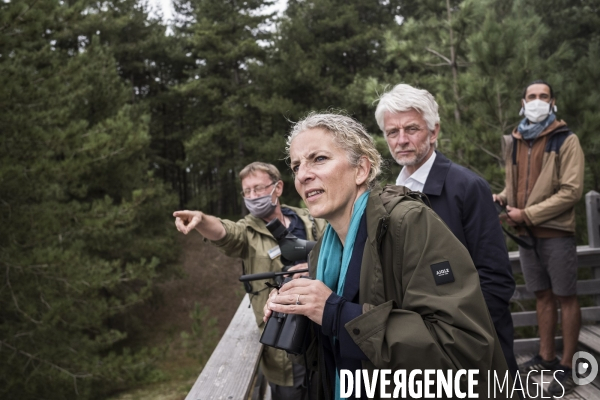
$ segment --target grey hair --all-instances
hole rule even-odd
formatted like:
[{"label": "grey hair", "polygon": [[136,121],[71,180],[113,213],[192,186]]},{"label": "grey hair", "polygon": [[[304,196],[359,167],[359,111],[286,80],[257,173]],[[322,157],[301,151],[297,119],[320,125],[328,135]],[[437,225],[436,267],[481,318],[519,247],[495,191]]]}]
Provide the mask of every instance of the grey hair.
[{"label": "grey hair", "polygon": [[326,113],[311,112],[303,119],[294,124],[287,138],[286,145],[286,151],[288,159],[290,155],[290,147],[294,138],[305,131],[318,128],[322,129],[332,134],[335,140],[336,145],[347,153],[348,159],[352,166],[358,166],[360,158],[364,156],[369,160],[371,167],[367,180],[368,187],[371,188],[375,185],[377,177],[381,172],[382,157],[375,147],[373,139],[362,124],[350,117],[341,113],[334,113],[330,111]]},{"label": "grey hair", "polygon": [[386,111],[391,113],[404,112],[409,111],[413,109],[420,113],[426,122],[429,131],[433,131],[435,127],[440,121],[438,110],[438,105],[433,96],[427,90],[419,89],[406,84],[398,84],[390,91],[380,96],[375,113],[375,117],[378,125],[382,132],[384,132],[384,115]]},{"label": "grey hair", "polygon": [[240,180],[244,180],[248,176],[258,171],[261,171],[268,174],[270,179],[274,183],[281,180],[281,175],[278,169],[274,165],[262,162],[257,161],[247,165],[240,171],[239,176]]}]

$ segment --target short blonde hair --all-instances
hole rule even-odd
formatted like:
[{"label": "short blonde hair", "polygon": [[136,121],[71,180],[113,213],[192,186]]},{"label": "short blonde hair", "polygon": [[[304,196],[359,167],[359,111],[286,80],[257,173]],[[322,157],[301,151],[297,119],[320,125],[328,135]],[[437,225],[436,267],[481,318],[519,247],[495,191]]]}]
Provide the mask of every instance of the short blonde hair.
[{"label": "short blonde hair", "polygon": [[281,175],[278,169],[274,165],[262,162],[257,161],[247,165],[241,170],[239,174],[240,180],[244,179],[251,174],[256,173],[254,172],[261,171],[267,173],[273,182],[277,182],[277,181],[281,180]]},{"label": "short blonde hair", "polygon": [[311,129],[320,128],[332,134],[337,145],[347,153],[350,164],[354,166],[358,166],[360,158],[364,156],[368,159],[371,165],[367,181],[368,187],[372,188],[376,182],[376,178],[381,172],[382,157],[375,147],[373,139],[368,133],[362,124],[350,117],[342,113],[332,113],[334,112],[323,113],[311,112],[303,119],[297,122],[292,128],[288,136],[286,143],[286,153],[289,160],[290,147],[293,139],[301,133]]}]

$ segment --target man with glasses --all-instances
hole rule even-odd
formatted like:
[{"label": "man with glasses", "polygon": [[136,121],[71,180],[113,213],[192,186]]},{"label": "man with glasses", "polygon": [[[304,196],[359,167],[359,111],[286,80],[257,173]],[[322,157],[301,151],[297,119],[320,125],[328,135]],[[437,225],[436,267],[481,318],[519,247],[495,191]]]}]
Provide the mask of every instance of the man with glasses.
[{"label": "man with glasses", "polygon": [[518,369],[513,350],[513,323],[509,308],[509,301],[514,292],[515,286],[505,241],[487,182],[471,171],[452,162],[441,153],[435,150],[440,126],[437,102],[429,92],[404,84],[400,84],[380,97],[375,115],[378,124],[383,133],[393,157],[403,167],[395,183],[426,194],[433,209],[468,250],[478,271],[482,291],[509,368],[514,378]]},{"label": "man with glasses", "polygon": [[[273,165],[261,162],[254,162],[243,168],[239,175],[241,180],[244,203],[250,214],[236,222],[215,217],[199,211],[174,211],[176,229],[185,234],[195,230],[228,256],[242,259],[244,274],[281,271],[283,266],[277,251],[278,244],[266,227],[267,223],[276,218],[296,237],[309,240],[317,240],[322,234],[326,224],[324,220],[316,219],[309,215],[308,210],[280,204],[279,199],[283,192],[283,184],[279,170]],[[271,387],[271,398],[276,399],[307,399],[306,389],[302,386],[306,370],[300,364],[292,364],[283,350],[278,350],[272,347],[264,346],[261,362],[261,368]],[[264,327],[263,316],[263,307],[267,300],[269,291],[267,286],[260,282],[250,283],[246,290],[251,294],[250,298],[258,326],[262,331]],[[290,268],[292,270],[307,268],[306,260]]]}]

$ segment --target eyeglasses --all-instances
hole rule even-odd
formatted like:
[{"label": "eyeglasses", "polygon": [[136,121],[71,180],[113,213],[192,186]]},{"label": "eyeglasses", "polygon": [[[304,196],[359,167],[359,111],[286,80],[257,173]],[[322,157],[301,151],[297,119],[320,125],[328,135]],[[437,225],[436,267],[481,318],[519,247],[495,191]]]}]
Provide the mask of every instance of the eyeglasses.
[{"label": "eyeglasses", "polygon": [[405,135],[411,136],[425,129],[416,125],[408,125],[410,126],[402,127],[395,127],[386,132],[386,137],[393,138],[397,137],[401,131],[404,131]]},{"label": "eyeglasses", "polygon": [[253,188],[244,189],[244,190],[240,192],[243,197],[249,197],[253,191],[256,195],[260,195],[264,194],[267,189],[277,183],[279,181],[275,181],[268,185],[264,186],[262,185],[256,186]]}]

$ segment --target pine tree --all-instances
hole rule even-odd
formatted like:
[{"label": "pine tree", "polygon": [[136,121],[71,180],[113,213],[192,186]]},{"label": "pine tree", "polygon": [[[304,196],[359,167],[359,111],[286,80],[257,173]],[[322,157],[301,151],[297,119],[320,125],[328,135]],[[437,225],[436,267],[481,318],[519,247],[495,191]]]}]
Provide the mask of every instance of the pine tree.
[{"label": "pine tree", "polygon": [[134,352],[126,348],[128,309],[149,297],[156,280],[175,257],[168,210],[175,208],[172,199],[148,170],[148,117],[140,106],[131,103],[131,90],[118,74],[117,65],[109,47],[103,45],[97,36],[86,42],[76,33],[84,23],[92,2],[45,1],[0,3],[0,92],[2,145],[0,149],[0,264],[4,270],[0,293],[0,396],[4,398],[74,398],[95,398],[144,376],[151,367],[148,352]]},{"label": "pine tree", "polygon": [[186,107],[185,99],[173,88],[178,84],[185,81],[187,77],[184,70],[195,67],[191,59],[185,56],[185,51],[175,36],[167,33],[165,26],[159,18],[150,16],[147,3],[139,0],[112,0],[99,3],[91,3],[88,8],[88,17],[72,28],[72,36],[78,37],[80,42],[89,44],[94,37],[103,45],[109,47],[117,62],[119,75],[128,83],[129,101],[145,108],[150,115],[151,152],[149,160],[155,168],[156,177],[160,177],[178,193],[181,207],[187,202],[188,187],[187,176],[182,165],[185,158],[184,143],[185,137],[182,133],[182,112]]},{"label": "pine tree", "polygon": [[[552,28],[552,32],[545,37],[540,50],[543,55],[551,54],[561,48],[563,56],[551,63],[545,63],[540,76],[552,84],[557,101],[559,118],[565,120],[571,130],[577,134],[585,154],[586,175],[584,190],[584,194],[591,190],[600,191],[600,139],[597,133],[600,128],[600,119],[598,115],[599,87],[597,64],[600,60],[600,1],[594,0],[579,2],[571,2],[563,0],[553,0],[546,2],[535,0],[527,0],[525,5],[534,11],[546,25]],[[587,244],[586,213],[583,198],[576,207],[577,243]]]},{"label": "pine tree", "polygon": [[[541,72],[545,63],[555,63],[565,56],[564,48],[557,49],[545,60],[540,57],[540,49],[549,31],[540,18],[530,11],[524,10],[522,1],[474,1],[468,0],[454,3],[447,0],[431,0],[409,9],[403,24],[386,35],[386,50],[390,61],[396,64],[396,72],[388,77],[392,81],[385,84],[395,84],[403,81],[426,89],[433,93],[440,106],[441,126],[440,149],[456,162],[470,168],[488,180],[494,190],[502,189],[504,182],[503,163],[501,157],[501,135],[509,134],[519,121],[519,99],[523,86]],[[375,89],[381,91],[381,84],[372,86],[366,98],[373,98]]]},{"label": "pine tree", "polygon": [[289,1],[285,16],[279,23],[273,51],[266,71],[271,75],[270,90],[286,101],[279,101],[280,107],[271,111],[295,120],[312,110],[343,109],[372,128],[375,127],[369,106],[363,103],[362,88],[366,77],[381,77],[386,72],[385,57],[383,50],[383,33],[396,24],[395,18],[400,8],[400,1],[395,0],[383,2],[372,0],[341,1],[337,0],[312,0],[308,1]]},{"label": "pine tree", "polygon": [[195,0],[176,3],[176,9],[182,13],[182,24],[177,30],[176,35],[183,44],[184,51],[195,67],[187,71],[189,80],[177,88],[186,102],[182,129],[186,138],[186,166],[194,199],[191,206],[219,215],[239,215],[242,210],[237,173],[248,163],[258,160],[271,162],[271,157],[263,157],[265,147],[270,149],[270,138],[261,131],[261,114],[252,102],[256,86],[253,76],[253,68],[264,63],[265,51],[260,42],[269,39],[270,34],[265,27],[271,15],[263,15],[263,7],[272,1],[254,0],[241,2],[234,0]]},{"label": "pine tree", "polygon": [[[587,174],[584,192],[598,187],[600,169],[596,163],[598,147],[597,88],[597,73],[593,65],[598,61],[599,47],[598,1],[576,3],[559,0],[548,1],[530,0],[499,1],[495,0],[454,2],[446,0],[429,0],[408,5],[402,8],[404,20],[400,26],[386,33],[386,50],[389,62],[394,65],[394,72],[383,79],[370,78],[364,90],[366,103],[372,101],[385,85],[404,82],[428,89],[440,104],[441,126],[440,149],[456,162],[470,168],[488,180],[494,193],[504,188],[504,165],[501,154],[501,137],[510,133],[523,117],[518,115],[523,88],[534,79],[545,79],[553,85],[559,106],[558,117],[567,121],[570,128],[578,134],[586,155]],[[582,201],[578,206],[578,226],[585,226],[585,212]],[[585,243],[585,231],[578,229],[579,243]]]}]

